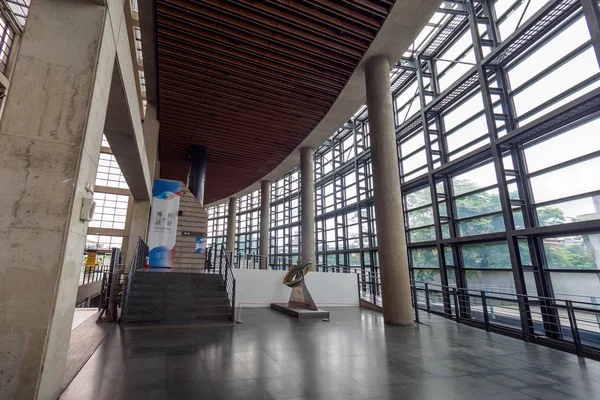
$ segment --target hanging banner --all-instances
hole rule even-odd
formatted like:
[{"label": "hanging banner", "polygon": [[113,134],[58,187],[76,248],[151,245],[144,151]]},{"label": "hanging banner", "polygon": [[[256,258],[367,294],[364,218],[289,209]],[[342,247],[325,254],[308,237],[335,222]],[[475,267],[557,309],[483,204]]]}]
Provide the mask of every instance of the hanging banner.
[{"label": "hanging banner", "polygon": [[195,252],[196,253],[203,253],[205,248],[206,242],[206,238],[196,237]]},{"label": "hanging banner", "polygon": [[149,267],[172,267],[174,262],[177,225],[181,188],[181,182],[162,180],[158,179],[154,181],[153,198],[148,236],[149,258]]}]

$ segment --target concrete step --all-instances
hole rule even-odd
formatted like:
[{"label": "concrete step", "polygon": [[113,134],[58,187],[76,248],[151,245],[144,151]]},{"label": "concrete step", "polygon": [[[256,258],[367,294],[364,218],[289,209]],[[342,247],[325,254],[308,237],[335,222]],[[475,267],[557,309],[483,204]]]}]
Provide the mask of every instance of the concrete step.
[{"label": "concrete step", "polygon": [[184,323],[200,323],[204,322],[227,321],[231,321],[231,311],[226,313],[202,314],[174,314],[165,316],[163,320],[165,324]]},{"label": "concrete step", "polygon": [[231,308],[228,302],[226,305],[187,305],[183,306],[179,305],[148,305],[132,304],[128,305],[127,316],[136,315],[150,315],[154,314],[167,315],[173,314],[178,315],[194,314],[195,315],[208,314],[231,313]]},{"label": "concrete step", "polygon": [[[221,281],[222,277],[218,274],[206,273],[179,273],[171,272],[173,273],[163,272],[139,272],[135,274],[134,282],[140,281],[149,282],[147,281],[158,282],[208,282]],[[203,268],[199,269],[203,271]]]},{"label": "concrete step", "polygon": [[178,292],[154,290],[138,289],[135,288],[130,291],[130,296],[147,299],[148,298],[161,298],[165,300],[178,299],[191,299],[214,298],[218,298],[227,297],[227,292],[224,290],[204,290],[200,291],[188,290],[182,290]]},{"label": "concrete step", "polygon": [[226,322],[231,320],[231,306],[224,282],[220,274],[213,274],[139,271],[133,280],[129,294],[127,308],[122,316],[122,322],[126,324],[144,324],[148,325],[217,322]]},{"label": "concrete step", "polygon": [[224,283],[194,283],[182,282],[178,283],[142,282],[133,282],[132,287],[133,288],[141,290],[173,291],[178,291],[182,292],[187,291],[217,291],[226,289]]},{"label": "concrete step", "polygon": [[181,314],[165,315],[157,314],[135,315],[128,315],[124,317],[123,322],[127,324],[143,324],[147,325],[170,324],[186,324],[193,323],[216,322],[224,322],[231,321],[231,312],[226,313],[206,314]]},{"label": "concrete step", "polygon": [[189,296],[171,297],[158,296],[130,297],[129,300],[129,305],[157,306],[161,305],[166,306],[192,306],[229,305],[230,303],[229,299],[225,293],[219,292],[219,295],[214,297],[193,297]]},{"label": "concrete step", "polygon": [[163,293],[165,292],[158,293],[150,291],[141,290],[134,291],[133,289],[130,293],[130,300],[134,298],[141,299],[155,298],[159,298],[167,300],[174,299],[189,299],[191,300],[205,298],[220,298],[227,297],[227,291],[204,291],[189,293]]}]

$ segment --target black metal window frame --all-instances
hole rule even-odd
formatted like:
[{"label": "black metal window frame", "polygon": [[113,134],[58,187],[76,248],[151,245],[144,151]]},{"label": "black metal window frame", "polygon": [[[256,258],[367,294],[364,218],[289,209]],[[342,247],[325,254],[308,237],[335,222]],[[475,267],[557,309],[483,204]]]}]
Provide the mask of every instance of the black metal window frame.
[{"label": "black metal window frame", "polygon": [[[600,58],[600,27],[598,5],[594,0],[552,0],[529,7],[529,2],[506,0],[471,0],[464,2],[446,2],[426,27],[427,31],[393,68],[391,79],[398,151],[411,275],[416,287],[426,282],[457,289],[460,319],[472,320],[472,307],[478,307],[467,291],[487,289],[524,300],[513,302],[512,316],[520,320],[520,334],[527,338],[533,335],[558,336],[561,316],[550,301],[555,296],[575,301],[580,294],[555,291],[566,275],[577,277],[593,274],[600,275],[599,265],[585,261],[576,268],[557,261],[549,249],[564,246],[582,246],[585,241],[600,238],[600,186],[591,178],[588,191],[576,180],[559,182],[563,191],[539,201],[535,186],[552,176],[590,165],[600,159],[600,149],[595,147],[531,170],[535,149],[556,138],[575,138],[600,118],[600,76],[597,69]],[[314,152],[317,264],[356,266],[377,276],[377,248],[369,147],[368,111],[364,105],[355,116]],[[585,53],[589,73],[567,88],[545,97],[542,92],[531,109],[517,114],[514,98],[576,60],[582,60]],[[513,89],[510,85],[512,72],[537,55],[584,18],[591,36],[563,51]],[[291,234],[277,231],[299,226],[299,222],[287,223],[277,213],[289,215],[295,206],[276,207],[298,196],[299,192],[282,189],[271,197],[271,255],[290,256]],[[541,210],[583,200],[597,202],[596,213],[585,218],[539,216]],[[452,316],[450,290],[441,289],[442,312]],[[588,64],[591,48],[597,63]],[[527,295],[540,299],[530,304]],[[494,287],[501,277],[504,287]],[[355,225],[359,227],[357,249]],[[486,178],[478,177],[486,170]]]},{"label": "black metal window frame", "polygon": [[[538,106],[518,116],[512,98],[594,47],[597,59],[600,40],[593,37],[563,53],[513,91],[510,86],[510,72],[582,18],[598,30],[597,4],[587,0],[581,1],[597,14],[588,12],[575,0],[550,0],[525,16],[526,2],[511,2],[503,5],[502,15],[496,16],[492,1],[469,1],[450,10],[439,10],[450,16],[419,50],[412,51],[395,66],[392,83],[397,129],[399,165],[403,192],[411,274],[414,281],[428,280],[466,290],[482,288],[468,281],[474,276],[496,275],[511,279],[507,293],[548,297],[555,295],[577,297],[577,293],[554,293],[552,275],[568,273],[600,273],[599,269],[550,268],[544,246],[583,240],[587,237],[600,234],[600,224],[596,216],[589,220],[568,220],[548,226],[540,226],[536,212],[541,207],[598,196],[598,187],[536,203],[531,189],[533,178],[600,159],[598,148],[531,173],[527,169],[526,150],[537,143],[572,131],[596,119],[600,113],[600,90],[596,89],[599,77],[597,72],[583,78],[575,85],[548,99],[541,98]],[[353,160],[341,159],[341,143],[352,134],[351,124],[361,123],[368,139],[368,111],[363,107],[358,115],[315,152],[315,202],[318,261],[348,264],[344,256],[350,249],[344,248],[345,233],[344,216],[355,208],[343,206],[344,188],[339,182],[339,176],[350,173],[370,157],[368,148]],[[534,333],[531,320],[541,319],[548,335],[555,334],[556,321],[561,317],[552,313],[549,305],[525,304],[514,313],[521,319],[523,333]],[[455,194],[456,178],[485,166],[491,174],[489,183]],[[498,26],[509,20],[515,24],[517,16],[520,20],[514,32],[501,41]],[[411,207],[409,196],[419,190],[429,195],[427,202]],[[440,77],[450,76],[458,64],[460,76],[441,90]],[[456,56],[449,61],[443,57],[460,40],[468,44],[453,51]],[[460,299],[462,318],[469,318],[469,305],[467,297]],[[494,256],[486,262],[472,256],[477,248]],[[483,221],[495,223],[492,230],[478,233],[477,223]],[[465,203],[481,200],[484,206],[470,211]],[[479,135],[460,137],[462,130],[471,135],[475,126],[484,128]],[[427,231],[426,239],[410,240],[420,230]],[[446,130],[446,122],[453,118],[453,112],[461,117]],[[356,206],[372,202],[372,195],[359,200]],[[414,226],[418,212],[427,221]],[[336,235],[332,241],[328,233]]]},{"label": "black metal window frame", "polygon": [[278,180],[273,182],[271,186],[270,220],[269,243],[269,264],[271,268],[286,268],[298,262],[300,253],[301,237],[300,217],[301,203],[300,191],[301,185],[299,168],[297,167]]},{"label": "black metal window frame", "polygon": [[239,254],[259,254],[260,221],[260,216],[261,194],[259,189],[237,199],[236,227],[235,246],[235,252]]},{"label": "black metal window frame", "polygon": [[228,203],[224,203],[215,206],[207,208],[208,219],[207,220],[207,245],[218,245],[226,243],[228,218]]}]

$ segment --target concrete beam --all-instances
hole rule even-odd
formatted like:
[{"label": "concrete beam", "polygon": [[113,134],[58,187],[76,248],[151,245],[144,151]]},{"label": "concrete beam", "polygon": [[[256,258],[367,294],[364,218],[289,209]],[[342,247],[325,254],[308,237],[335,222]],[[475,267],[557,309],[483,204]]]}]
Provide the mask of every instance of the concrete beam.
[{"label": "concrete beam", "polygon": [[[127,94],[126,83],[118,63],[114,64],[107,113],[105,124],[104,133],[109,143],[114,156],[117,161],[131,192],[135,200],[150,200],[152,186],[141,122],[141,116],[137,108],[130,105]],[[132,95],[136,94],[134,86],[129,88]]]},{"label": "concrete beam", "polygon": [[146,97],[148,104],[152,104],[158,107],[157,68],[156,62],[157,58],[156,48],[155,15],[154,9],[155,5],[155,1],[138,1],[139,10],[138,14],[139,18],[139,22],[142,38],[143,67],[144,69],[146,85]]}]

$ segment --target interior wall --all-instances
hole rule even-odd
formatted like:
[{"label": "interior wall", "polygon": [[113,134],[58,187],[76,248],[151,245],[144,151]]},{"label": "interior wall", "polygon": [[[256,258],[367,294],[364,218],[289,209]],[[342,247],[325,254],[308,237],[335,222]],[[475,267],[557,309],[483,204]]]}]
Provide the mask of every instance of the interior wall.
[{"label": "interior wall", "polygon": [[[287,271],[281,271],[250,269],[234,269],[233,273],[236,280],[236,307],[263,307],[270,307],[270,303],[288,303],[291,289],[282,283]],[[357,286],[357,279],[355,274],[349,274],[318,272],[310,272],[305,278],[307,287],[316,304],[320,306],[332,307],[339,306],[358,306],[359,302]]]},{"label": "interior wall", "polygon": [[196,235],[183,235],[184,231],[192,232],[203,233],[206,240],[207,224],[207,212],[194,196],[188,188],[182,183],[179,209],[182,214],[178,217],[177,228],[177,234],[175,248],[175,258],[173,268],[184,268],[203,269],[205,262],[205,253],[195,253]]}]

